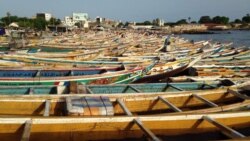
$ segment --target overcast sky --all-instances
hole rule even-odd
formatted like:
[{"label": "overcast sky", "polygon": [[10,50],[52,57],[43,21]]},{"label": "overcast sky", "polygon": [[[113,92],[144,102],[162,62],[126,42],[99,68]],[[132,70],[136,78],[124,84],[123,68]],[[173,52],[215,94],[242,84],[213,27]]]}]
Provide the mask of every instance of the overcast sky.
[{"label": "overcast sky", "polygon": [[67,15],[71,16],[73,12],[85,12],[89,14],[90,18],[94,18],[98,16],[109,18],[117,20],[128,21],[135,21],[139,22],[147,20],[151,20],[155,18],[160,18],[166,21],[174,22],[177,20],[190,17],[194,20],[197,20],[201,17],[199,16],[208,15],[212,17],[217,15],[224,16],[228,16],[232,21],[236,18],[241,18],[248,13],[250,13],[250,0],[0,0],[0,17],[5,16],[8,11],[13,15],[30,17],[34,15],[38,12],[47,12],[52,13],[55,17],[63,19],[62,18]]}]

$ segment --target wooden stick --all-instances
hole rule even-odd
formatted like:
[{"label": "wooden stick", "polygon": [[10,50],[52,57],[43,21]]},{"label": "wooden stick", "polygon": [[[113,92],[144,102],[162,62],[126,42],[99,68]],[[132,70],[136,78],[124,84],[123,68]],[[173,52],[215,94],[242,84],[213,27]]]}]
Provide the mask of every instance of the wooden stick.
[{"label": "wooden stick", "polygon": [[164,103],[170,108],[176,112],[181,112],[183,111],[171,103],[167,100],[160,96],[158,96],[158,99],[162,101]]},{"label": "wooden stick", "polygon": [[229,93],[234,95],[235,96],[240,98],[244,100],[249,99],[250,99],[250,97],[247,96],[239,93],[239,92],[229,89],[228,90]]},{"label": "wooden stick", "polygon": [[74,71],[72,69],[70,72],[70,76],[74,76]]},{"label": "wooden stick", "polygon": [[124,102],[120,99],[118,99],[116,100],[125,113],[129,116],[132,116],[132,114],[126,106]]},{"label": "wooden stick", "polygon": [[42,70],[38,70],[36,73],[35,77],[40,77],[41,71]]},{"label": "wooden stick", "polygon": [[148,136],[151,140],[156,141],[162,141],[156,136],[155,136],[153,132],[143,125],[143,124],[139,119],[135,118],[134,121],[136,123],[146,136]]},{"label": "wooden stick", "polygon": [[144,93],[142,91],[130,85],[127,86],[129,87],[138,93]]},{"label": "wooden stick", "polygon": [[169,86],[175,89],[181,91],[185,91],[183,89],[176,87],[172,85],[168,84]]},{"label": "wooden stick", "polygon": [[208,116],[203,116],[202,118],[215,126],[221,130],[223,134],[230,138],[244,138],[245,136],[233,129],[220,123],[213,119]]},{"label": "wooden stick", "polygon": [[218,105],[200,96],[196,94],[192,94],[192,96],[196,98],[206,104],[212,107],[218,107]]},{"label": "wooden stick", "polygon": [[29,90],[29,95],[33,95],[33,91],[34,91],[32,87],[30,87]]},{"label": "wooden stick", "polygon": [[51,101],[50,100],[46,100],[45,103],[45,110],[43,115],[44,117],[48,117],[50,115],[49,111],[50,113],[50,107]]},{"label": "wooden stick", "polygon": [[27,120],[25,123],[25,124],[22,136],[21,141],[29,141],[31,129],[32,124],[32,120]]},{"label": "wooden stick", "polygon": [[[150,138],[151,140],[156,141],[160,141],[160,139],[154,135],[152,131],[151,131],[143,125],[143,123],[138,119],[136,118],[132,121],[135,123],[136,123],[146,136]],[[120,99],[117,99],[118,104],[120,105],[123,110],[128,116],[132,116],[132,114],[126,106],[124,102]]]},{"label": "wooden stick", "polygon": [[86,85],[86,90],[91,94],[93,94],[93,91],[87,86]]}]

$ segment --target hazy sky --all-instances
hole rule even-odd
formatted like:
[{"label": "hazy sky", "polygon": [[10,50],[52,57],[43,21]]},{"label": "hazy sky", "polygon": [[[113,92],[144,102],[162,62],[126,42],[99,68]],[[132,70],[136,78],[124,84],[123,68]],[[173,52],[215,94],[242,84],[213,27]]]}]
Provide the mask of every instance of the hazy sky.
[{"label": "hazy sky", "polygon": [[117,20],[128,21],[140,21],[151,20],[155,18],[161,18],[167,21],[175,21],[183,18],[188,19],[186,18],[190,17],[194,20],[198,20],[202,15],[217,16],[217,15],[224,16],[228,16],[232,21],[236,18],[241,18],[248,13],[250,13],[250,0],[0,0],[0,17],[5,16],[7,11],[8,11],[13,15],[30,17],[34,15],[38,12],[47,12],[51,13],[58,18],[62,18],[67,15],[71,16],[73,12],[84,12],[88,13],[91,18],[95,18],[97,16],[105,17]]}]

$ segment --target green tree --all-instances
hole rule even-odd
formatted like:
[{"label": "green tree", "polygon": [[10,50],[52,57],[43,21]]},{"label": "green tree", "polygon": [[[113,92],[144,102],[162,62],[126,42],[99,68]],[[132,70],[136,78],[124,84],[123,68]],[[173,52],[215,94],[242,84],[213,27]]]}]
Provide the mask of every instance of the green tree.
[{"label": "green tree", "polygon": [[82,28],[80,27],[82,26],[80,22],[76,22],[78,23],[75,23],[75,27],[76,25],[78,28]]},{"label": "green tree", "polygon": [[123,22],[121,22],[116,26],[120,28],[123,27],[124,27],[124,26]]},{"label": "green tree", "polygon": [[189,23],[185,20],[187,19],[182,19],[176,22],[177,25],[181,24],[185,24]]},{"label": "green tree", "polygon": [[10,12],[7,12],[6,15],[8,19],[8,24],[12,23],[11,22],[10,17],[11,16]]},{"label": "green tree", "polygon": [[199,23],[203,24],[204,23],[211,23],[212,21],[210,17],[211,16],[202,16],[199,21]]},{"label": "green tree", "polygon": [[249,14],[245,14],[247,15],[242,18],[242,22],[246,23],[250,23],[250,15]]},{"label": "green tree", "polygon": [[34,28],[38,30],[45,30],[45,29],[48,24],[45,19],[41,18],[37,18],[35,19],[34,20]]},{"label": "green tree", "polygon": [[60,25],[61,24],[61,20],[59,19],[55,19],[57,18],[52,17],[49,22],[48,24],[53,25]]},{"label": "green tree", "polygon": [[235,19],[234,23],[241,23],[243,22],[239,19]]},{"label": "green tree", "polygon": [[197,22],[195,21],[190,22],[193,24],[197,24]]},{"label": "green tree", "polygon": [[142,24],[147,25],[151,25],[153,24],[149,21],[144,21],[144,23]]},{"label": "green tree", "polygon": [[222,16],[217,16],[213,18],[212,21],[213,23],[222,24],[228,24],[229,22],[229,18],[224,16],[220,17]]},{"label": "green tree", "polygon": [[2,16],[1,21],[5,23],[7,25],[8,25],[13,22],[18,22],[18,17],[16,16],[11,16],[7,15],[9,16],[3,17]]},{"label": "green tree", "polygon": [[128,20],[124,25],[126,28],[129,24],[129,23]]},{"label": "green tree", "polygon": [[188,17],[188,21],[190,24],[191,18],[191,17]]}]

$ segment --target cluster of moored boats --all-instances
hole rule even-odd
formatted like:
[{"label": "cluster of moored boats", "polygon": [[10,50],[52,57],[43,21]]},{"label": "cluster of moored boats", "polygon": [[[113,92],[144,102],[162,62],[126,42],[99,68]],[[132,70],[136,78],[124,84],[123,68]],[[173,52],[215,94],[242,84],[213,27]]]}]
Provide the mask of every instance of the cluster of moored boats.
[{"label": "cluster of moored boats", "polygon": [[64,141],[79,140],[185,140],[204,140],[249,139],[250,133],[250,100],[249,96],[250,92],[250,50],[246,47],[234,47],[232,43],[218,43],[211,41],[204,41],[192,42],[183,38],[170,36],[166,37],[145,34],[122,32],[90,32],[82,34],[68,34],[30,41],[25,48],[9,48],[4,41],[0,45],[0,139],[4,141],[21,140],[43,141],[60,140]]}]

